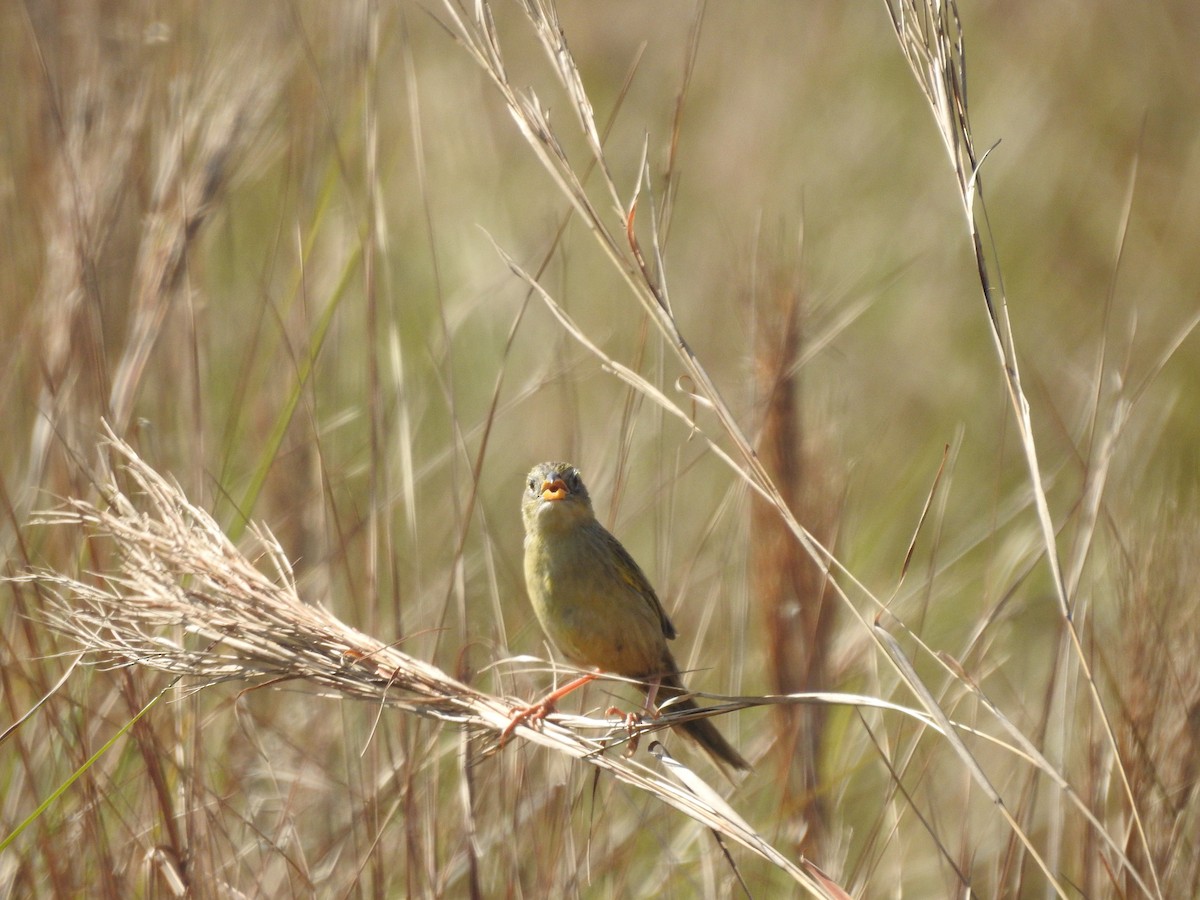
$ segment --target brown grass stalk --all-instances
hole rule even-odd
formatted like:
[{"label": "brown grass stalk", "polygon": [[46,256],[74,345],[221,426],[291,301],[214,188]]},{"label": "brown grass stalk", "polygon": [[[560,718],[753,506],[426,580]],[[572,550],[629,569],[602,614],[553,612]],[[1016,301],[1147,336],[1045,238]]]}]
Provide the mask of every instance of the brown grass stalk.
[{"label": "brown grass stalk", "polygon": [[[811,527],[828,534],[834,516],[830,497],[835,483],[816,461],[815,441],[803,417],[799,361],[802,351],[806,304],[798,273],[786,271],[765,275],[764,284],[757,287],[753,309],[755,386],[762,418],[756,449],[764,467],[772,473],[786,505]],[[763,622],[771,693],[792,694],[829,688],[833,606],[827,602],[827,575],[799,550],[774,506],[759,497],[751,498],[748,560],[751,588]],[[779,813],[790,821],[789,830],[811,854],[821,844],[826,825],[818,769],[825,716],[822,706],[778,705],[772,710],[776,731],[774,764],[783,787]]]}]

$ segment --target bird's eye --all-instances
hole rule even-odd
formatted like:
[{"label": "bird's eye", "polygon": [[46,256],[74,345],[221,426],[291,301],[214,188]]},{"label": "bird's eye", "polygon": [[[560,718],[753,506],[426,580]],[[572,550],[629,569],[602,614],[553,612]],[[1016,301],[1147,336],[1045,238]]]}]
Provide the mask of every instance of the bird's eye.
[{"label": "bird's eye", "polygon": [[528,483],[528,485],[530,492],[536,492],[536,480],[531,478]]}]

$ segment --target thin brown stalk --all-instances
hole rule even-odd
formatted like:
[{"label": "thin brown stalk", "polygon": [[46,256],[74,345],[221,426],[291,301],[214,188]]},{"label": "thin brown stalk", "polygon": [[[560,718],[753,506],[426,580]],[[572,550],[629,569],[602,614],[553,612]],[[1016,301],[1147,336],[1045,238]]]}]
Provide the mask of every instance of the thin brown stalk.
[{"label": "thin brown stalk", "polygon": [[[801,352],[806,311],[804,291],[795,273],[768,275],[757,293],[753,314],[755,334],[754,364],[756,391],[762,411],[762,424],[757,443],[759,458],[772,474],[788,507],[809,523],[827,522],[832,518],[828,501],[832,480],[809,461],[815,459],[813,438],[803,417],[800,372],[794,365]],[[828,576],[800,552],[774,506],[757,496],[750,501],[749,565],[752,589],[763,621],[772,693],[785,694],[824,690],[829,684],[832,604],[827,602]],[[812,851],[819,846],[826,826],[817,768],[825,719],[821,706],[780,705],[774,708],[776,758],[782,784],[781,814],[791,819],[790,833],[804,835],[801,845]]]}]

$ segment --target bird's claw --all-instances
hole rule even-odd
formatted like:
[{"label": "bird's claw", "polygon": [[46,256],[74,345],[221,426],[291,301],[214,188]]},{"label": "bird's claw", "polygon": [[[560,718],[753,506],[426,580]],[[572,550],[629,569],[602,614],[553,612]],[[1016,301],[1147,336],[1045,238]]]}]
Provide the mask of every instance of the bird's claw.
[{"label": "bird's claw", "polygon": [[502,747],[518,726],[524,724],[529,725],[544,720],[555,708],[555,702],[542,701],[531,705],[514,709],[513,715],[500,735],[498,742],[498,747]]},{"label": "bird's claw", "polygon": [[637,750],[640,734],[638,727],[642,720],[640,713],[624,711],[617,707],[613,706],[606,710],[605,716],[616,716],[622,719],[623,724],[628,736],[626,756],[632,756]]},{"label": "bird's claw", "polygon": [[502,732],[497,744],[497,749],[502,748],[507,740],[519,725],[543,720],[556,709],[557,701],[596,678],[596,672],[584,673],[584,674],[553,691],[535,704],[523,707],[515,707],[512,717]]}]

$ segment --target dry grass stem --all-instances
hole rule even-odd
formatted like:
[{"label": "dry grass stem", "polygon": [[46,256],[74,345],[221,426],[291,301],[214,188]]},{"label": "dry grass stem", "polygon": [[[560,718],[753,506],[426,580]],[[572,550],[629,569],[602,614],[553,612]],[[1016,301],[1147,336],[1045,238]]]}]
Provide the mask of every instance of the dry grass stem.
[{"label": "dry grass stem", "polygon": [[[47,617],[53,627],[72,637],[100,664],[145,666],[185,677],[196,686],[230,682],[268,685],[305,681],[336,697],[357,699],[497,736],[506,730],[514,708],[508,701],[475,690],[430,665],[349,626],[321,607],[303,602],[297,591],[285,553],[267,530],[252,525],[251,532],[261,558],[258,566],[235,547],[208,513],[190,504],[178,486],[151,469],[132,448],[109,432],[108,443],[132,485],[123,491],[114,476],[101,486],[107,504],[102,509],[84,500],[69,500],[63,509],[40,516],[40,524],[77,527],[114,542],[118,570],[98,574],[90,583],[45,570],[18,579],[36,584],[52,598]],[[694,781],[681,785],[635,762],[604,753],[605,743],[584,734],[588,727],[612,731],[611,722],[573,718],[573,728],[552,719],[539,728],[519,727],[515,735],[592,765],[652,795],[766,859],[817,896],[832,896],[806,860],[794,864],[711,792],[699,792]],[[666,714],[652,730],[670,726],[674,720]]]},{"label": "dry grass stem", "polygon": [[[984,203],[980,169],[987,155],[979,156],[975,149],[968,107],[966,55],[962,26],[957,4],[951,0],[889,0],[889,10],[900,46],[930,107],[955,172],[990,328],[990,334],[1014,413],[1060,617],[1073,654],[1073,665],[1063,671],[1082,680],[1112,752],[1116,755],[1118,740],[1113,720],[1092,669],[1092,662],[1076,623],[1078,581],[1091,546],[1095,519],[1113,444],[1103,439],[1098,457],[1090,462],[1084,497],[1082,523],[1064,573],[1055,526],[1042,473],[1029,402],[1022,381],[1005,292]],[[1144,854],[1149,855],[1149,841],[1134,790],[1119,757],[1115,770],[1122,784],[1134,832]],[[1131,867],[1120,874],[1132,878],[1151,896],[1163,896],[1157,869],[1152,865],[1147,869],[1148,886]],[[1049,877],[1045,862],[1018,827],[1013,829]]]}]

